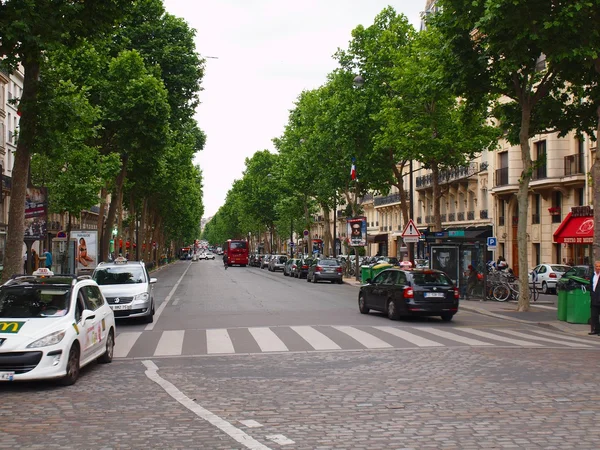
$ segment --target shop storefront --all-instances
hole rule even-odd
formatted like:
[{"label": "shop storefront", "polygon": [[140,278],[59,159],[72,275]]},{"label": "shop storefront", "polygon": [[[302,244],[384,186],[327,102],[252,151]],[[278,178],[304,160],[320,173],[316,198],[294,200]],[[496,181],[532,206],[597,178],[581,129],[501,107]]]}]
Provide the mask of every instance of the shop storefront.
[{"label": "shop storefront", "polygon": [[565,255],[564,259],[568,262],[577,265],[591,264],[593,252],[592,245],[594,241],[594,224],[593,209],[589,206],[578,206],[571,208],[571,212],[567,215],[563,221],[554,233],[554,242],[564,246],[563,255]]}]

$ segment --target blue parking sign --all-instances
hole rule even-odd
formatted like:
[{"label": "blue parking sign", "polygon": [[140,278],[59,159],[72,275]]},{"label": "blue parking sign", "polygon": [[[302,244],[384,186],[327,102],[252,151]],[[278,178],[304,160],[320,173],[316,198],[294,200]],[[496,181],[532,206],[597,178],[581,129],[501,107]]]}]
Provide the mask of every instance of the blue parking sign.
[{"label": "blue parking sign", "polygon": [[497,246],[497,238],[495,237],[488,237],[487,240],[487,244],[488,248],[490,248],[495,249]]}]

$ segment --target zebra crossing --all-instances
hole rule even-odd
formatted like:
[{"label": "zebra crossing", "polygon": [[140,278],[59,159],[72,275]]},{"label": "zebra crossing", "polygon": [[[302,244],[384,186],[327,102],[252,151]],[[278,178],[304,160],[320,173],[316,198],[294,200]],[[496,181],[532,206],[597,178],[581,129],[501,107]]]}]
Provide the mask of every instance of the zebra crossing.
[{"label": "zebra crossing", "polygon": [[500,328],[442,327],[409,326],[405,327],[383,326],[350,326],[333,325],[329,326],[285,326],[211,329],[201,330],[130,331],[123,331],[117,334],[114,358],[186,356],[275,353],[280,352],[299,352],[374,349],[454,347],[468,346],[475,347],[511,347],[532,348],[555,347],[600,349],[600,339],[576,337],[534,328],[522,329]]}]

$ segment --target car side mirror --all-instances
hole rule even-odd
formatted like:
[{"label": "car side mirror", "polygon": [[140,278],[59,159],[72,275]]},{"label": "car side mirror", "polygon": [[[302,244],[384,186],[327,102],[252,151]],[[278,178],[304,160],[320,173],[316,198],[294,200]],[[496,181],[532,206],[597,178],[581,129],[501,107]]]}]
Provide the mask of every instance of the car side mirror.
[{"label": "car side mirror", "polygon": [[83,322],[85,322],[89,320],[95,319],[95,314],[90,310],[84,310],[82,314],[82,318]]},{"label": "car side mirror", "polygon": [[150,284],[155,284],[157,282],[157,278],[150,278]]}]

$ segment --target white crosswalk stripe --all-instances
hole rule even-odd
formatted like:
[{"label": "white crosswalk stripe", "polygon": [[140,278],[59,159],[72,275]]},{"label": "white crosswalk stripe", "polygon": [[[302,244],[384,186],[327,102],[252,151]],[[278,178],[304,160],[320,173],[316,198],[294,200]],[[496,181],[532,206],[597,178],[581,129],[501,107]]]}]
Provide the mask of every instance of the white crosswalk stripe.
[{"label": "white crosswalk stripe", "polygon": [[[412,348],[416,347],[429,348],[449,347],[462,345],[492,347],[497,346],[536,347],[561,346],[568,348],[600,348],[600,340],[579,338],[537,329],[488,328],[484,330],[468,327],[442,328],[419,326],[415,327],[373,326],[356,327],[352,326],[280,326],[276,327],[251,327],[244,329],[224,329],[192,330],[188,333],[184,330],[168,330],[160,332],[121,332],[117,336],[114,354],[115,358],[134,357],[144,357],[179,356],[185,353],[196,355],[220,355],[240,353],[256,353],[302,351],[310,350],[321,351],[326,350]],[[206,338],[206,346],[204,349],[203,334]],[[240,339],[245,334],[251,338]],[[476,336],[476,339],[464,335]]]},{"label": "white crosswalk stripe", "polygon": [[248,329],[251,334],[252,335],[263,352],[282,351],[288,351],[288,348],[274,332],[269,328],[263,327],[258,328],[250,328]]}]

